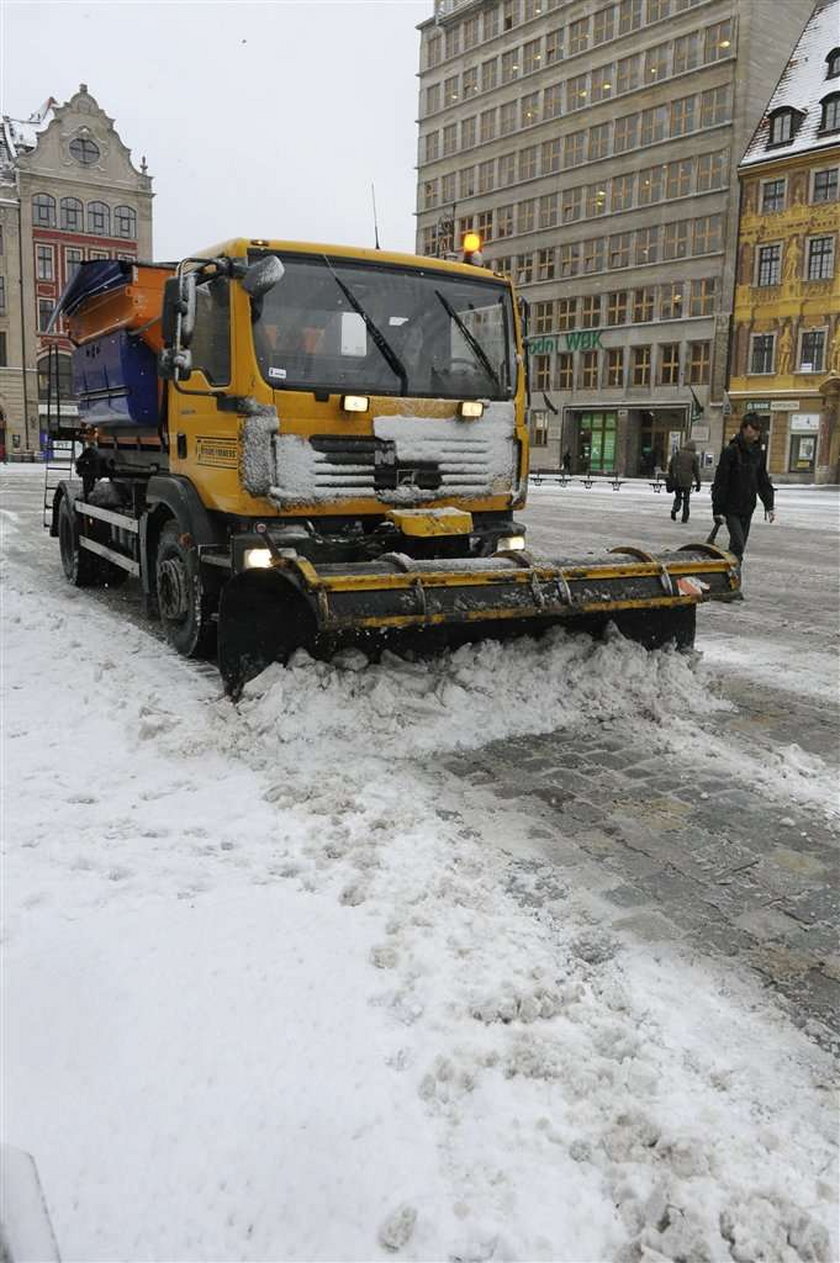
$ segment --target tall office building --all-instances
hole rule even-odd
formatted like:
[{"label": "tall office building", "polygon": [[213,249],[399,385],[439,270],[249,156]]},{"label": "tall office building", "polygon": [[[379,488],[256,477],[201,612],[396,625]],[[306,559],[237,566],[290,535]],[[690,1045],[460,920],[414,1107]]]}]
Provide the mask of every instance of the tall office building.
[{"label": "tall office building", "polygon": [[480,232],[488,265],[513,275],[529,304],[532,466],[556,467],[568,449],[575,467],[643,474],[666,462],[670,447],[691,434],[709,467],[721,446],[738,216],[737,165],[813,6],[811,0],[491,0],[436,0],[435,15],[421,26],[417,251],[436,256],[457,248],[466,229]]}]

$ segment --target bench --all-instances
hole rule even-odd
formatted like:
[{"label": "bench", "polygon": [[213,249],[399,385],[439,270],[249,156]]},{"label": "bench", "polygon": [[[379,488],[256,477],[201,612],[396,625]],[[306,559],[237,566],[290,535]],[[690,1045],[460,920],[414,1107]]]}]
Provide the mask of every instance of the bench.
[{"label": "bench", "polygon": [[531,472],[530,477],[532,481],[539,485],[545,480],[557,481],[561,487],[565,487],[571,480],[570,475],[563,470],[536,470]]},{"label": "bench", "polygon": [[655,493],[660,493],[665,486],[665,481],[658,477],[654,481],[649,484]]}]

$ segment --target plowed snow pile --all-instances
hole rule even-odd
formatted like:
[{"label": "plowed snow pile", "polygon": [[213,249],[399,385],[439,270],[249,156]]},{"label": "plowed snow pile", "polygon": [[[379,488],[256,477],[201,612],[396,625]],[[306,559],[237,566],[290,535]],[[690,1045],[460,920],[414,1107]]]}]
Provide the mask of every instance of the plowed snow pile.
[{"label": "plowed snow pile", "polygon": [[[507,736],[596,723],[633,725],[650,748],[692,736],[688,720],[718,708],[697,661],[615,642],[596,647],[555,633],[538,644],[470,647],[430,666],[391,660],[372,668],[354,654],[329,667],[300,657],[289,671],[270,668],[235,708],[219,700],[216,684],[95,604],[6,568],[5,757],[14,799],[6,808],[8,932],[4,955],[6,1135],[36,1155],[64,1259],[421,1260],[711,1261],[829,1263],[837,1258],[835,1132],[829,1062],[731,970],[613,938],[558,869],[502,843],[517,816],[476,812],[438,756]],[[732,756],[694,729],[696,748],[711,759]]]}]

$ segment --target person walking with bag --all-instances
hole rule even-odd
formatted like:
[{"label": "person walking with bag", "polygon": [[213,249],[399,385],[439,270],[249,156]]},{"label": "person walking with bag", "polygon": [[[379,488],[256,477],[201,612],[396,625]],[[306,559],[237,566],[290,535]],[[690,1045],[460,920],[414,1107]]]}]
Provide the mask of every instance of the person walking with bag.
[{"label": "person walking with bag", "polygon": [[682,509],[682,523],[688,522],[690,511],[690,498],[692,486],[699,492],[700,484],[699,460],[696,453],[696,443],[692,440],[688,440],[683,447],[673,454],[669,462],[667,478],[670,483],[669,490],[673,491],[675,497],[671,511],[671,520],[676,521],[678,512]]},{"label": "person walking with bag", "polygon": [[739,431],[724,450],[719,461],[712,489],[712,508],[715,524],[719,527],[725,520],[729,533],[729,550],[739,558],[743,558],[757,499],[761,498],[767,517],[772,524],[775,520],[774,501],[774,488],[767,473],[765,455],[760,445],[761,424],[757,414],[748,411],[743,417]]}]

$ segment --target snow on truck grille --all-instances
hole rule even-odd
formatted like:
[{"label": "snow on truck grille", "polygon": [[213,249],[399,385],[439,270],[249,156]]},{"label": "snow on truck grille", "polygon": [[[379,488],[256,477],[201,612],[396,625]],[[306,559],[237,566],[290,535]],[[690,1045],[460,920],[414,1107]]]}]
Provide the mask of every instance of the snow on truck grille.
[{"label": "snow on truck grille", "polygon": [[460,496],[473,498],[509,492],[515,480],[514,411],[512,403],[489,403],[479,420],[393,416],[374,418],[372,436],[315,435],[307,439],[293,434],[280,434],[275,441],[275,480],[270,494],[284,503],[322,501],[345,497],[373,497],[389,502],[407,503]]}]

